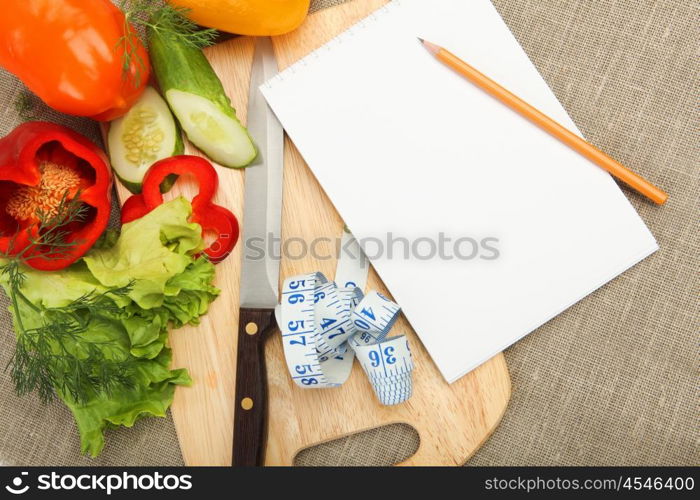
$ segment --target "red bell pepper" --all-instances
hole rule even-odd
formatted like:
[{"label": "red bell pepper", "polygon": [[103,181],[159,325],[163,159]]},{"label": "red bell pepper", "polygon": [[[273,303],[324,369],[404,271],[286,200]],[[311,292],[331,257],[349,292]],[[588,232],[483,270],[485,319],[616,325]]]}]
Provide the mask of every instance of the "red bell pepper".
[{"label": "red bell pepper", "polygon": [[212,262],[218,263],[227,257],[234,248],[239,236],[239,226],[235,215],[227,209],[211,202],[218,188],[218,176],[211,163],[200,157],[188,155],[179,155],[158,161],[150,167],[143,180],[142,193],[131,197],[126,201],[122,209],[122,223],[126,223],[141,217],[163,203],[163,195],[161,191],[161,184],[169,176],[174,174],[180,177],[191,175],[198,181],[199,191],[192,201],[192,214],[191,221],[201,225],[203,234],[212,233],[216,235],[216,239],[204,252]]},{"label": "red bell pepper", "polygon": [[[105,230],[110,217],[112,178],[105,153],[88,139],[70,129],[53,123],[35,121],[21,124],[8,135],[0,140],[0,254],[16,255],[23,251],[23,260],[33,268],[41,270],[55,270],[64,268],[73,263],[88,251]],[[64,196],[68,201],[76,198],[88,207],[85,216],[60,229],[67,232],[65,241],[71,243],[70,247],[62,249],[60,253],[52,253],[50,248],[41,248],[31,244],[39,238],[39,210],[47,215],[54,215]]]}]

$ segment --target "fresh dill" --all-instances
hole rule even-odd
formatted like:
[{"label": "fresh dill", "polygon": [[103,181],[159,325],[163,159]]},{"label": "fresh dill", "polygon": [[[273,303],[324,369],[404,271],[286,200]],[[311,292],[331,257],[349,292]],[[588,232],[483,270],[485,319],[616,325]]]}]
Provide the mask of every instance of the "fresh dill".
[{"label": "fresh dill", "polygon": [[27,252],[31,252],[33,258],[38,257],[64,258],[70,252],[71,248],[77,245],[79,241],[69,241],[70,232],[66,228],[74,223],[83,222],[88,214],[88,206],[79,200],[80,192],[78,192],[73,199],[69,199],[65,193],[54,213],[49,213],[39,210],[36,215],[38,220],[36,224],[37,236],[31,237],[29,246],[19,256],[26,258]]},{"label": "fresh dill", "polygon": [[173,38],[188,46],[201,49],[213,44],[216,39],[218,32],[214,29],[202,29],[187,17],[189,9],[168,4],[162,0],[121,0],[119,5],[124,14],[123,34],[117,44],[117,48],[123,48],[122,69],[123,75],[127,75],[135,64],[135,84],[139,85],[143,74],[147,68],[147,64],[138,53],[139,34],[131,25],[139,26],[145,29],[150,29]]},{"label": "fresh dill", "polygon": [[[37,212],[36,235],[24,249],[14,252],[12,243],[7,253],[1,256],[0,273],[7,283],[7,291],[13,306],[17,336],[16,349],[5,369],[9,369],[18,395],[36,392],[43,403],[52,400],[56,391],[79,403],[84,403],[93,395],[100,392],[111,394],[117,387],[129,387],[133,385],[134,361],[114,343],[95,341],[84,337],[96,316],[117,316],[120,311],[113,299],[129,294],[132,284],[101,293],[87,293],[63,307],[49,308],[34,304],[22,291],[26,278],[22,265],[30,258],[62,258],[79,242],[69,240],[68,226],[84,220],[87,215],[87,207],[77,198],[69,199],[64,195],[55,213]],[[32,319],[25,317],[28,312]]]},{"label": "fresh dill", "polygon": [[[123,355],[116,344],[87,340],[84,335],[96,315],[110,310],[117,315],[119,311],[111,297],[127,294],[130,288],[125,287],[101,293],[86,295],[61,308],[37,308],[34,312],[41,315],[43,320],[39,327],[25,328],[19,334],[16,348],[8,366],[17,392],[20,396],[37,391],[41,400],[45,402],[51,400],[55,389],[79,403],[85,403],[91,395],[100,392],[111,394],[115,389],[133,386],[132,374],[133,362]],[[29,302],[20,294],[20,299],[30,308]]]}]

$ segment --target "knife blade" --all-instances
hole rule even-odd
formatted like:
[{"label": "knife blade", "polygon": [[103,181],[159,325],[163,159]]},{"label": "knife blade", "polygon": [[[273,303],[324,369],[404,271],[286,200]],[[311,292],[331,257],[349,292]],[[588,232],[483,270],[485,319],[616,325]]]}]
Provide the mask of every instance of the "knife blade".
[{"label": "knife blade", "polygon": [[263,464],[266,436],[267,412],[267,385],[264,352],[264,342],[276,328],[274,309],[278,302],[280,257],[276,247],[280,244],[283,173],[283,129],[259,90],[259,86],[279,72],[270,37],[258,37],[255,41],[255,49],[249,93],[247,127],[258,148],[258,158],[245,171],[245,194],[243,218],[243,259],[241,272],[235,406],[234,413],[233,466],[254,466]]}]

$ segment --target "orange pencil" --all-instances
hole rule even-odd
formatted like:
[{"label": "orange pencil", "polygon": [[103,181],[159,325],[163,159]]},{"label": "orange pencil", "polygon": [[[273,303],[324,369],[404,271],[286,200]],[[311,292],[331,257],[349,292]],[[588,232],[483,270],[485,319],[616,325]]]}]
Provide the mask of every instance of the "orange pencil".
[{"label": "orange pencil", "polygon": [[424,47],[439,60],[466,78],[471,82],[502,102],[602,168],[618,179],[658,204],[664,204],[669,195],[615,160],[537,109],[530,105],[447,50],[432,43],[419,38]]}]

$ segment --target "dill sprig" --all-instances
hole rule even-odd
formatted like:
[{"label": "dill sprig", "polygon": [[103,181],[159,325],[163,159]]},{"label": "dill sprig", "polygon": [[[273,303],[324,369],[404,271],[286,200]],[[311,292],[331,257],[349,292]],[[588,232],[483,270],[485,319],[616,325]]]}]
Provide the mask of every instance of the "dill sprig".
[{"label": "dill sprig", "polygon": [[118,49],[123,47],[122,70],[124,76],[129,73],[131,67],[135,62],[135,85],[139,85],[143,73],[147,67],[146,61],[141,58],[137,50],[139,35],[137,31],[131,28],[131,24],[156,31],[160,34],[175,38],[180,42],[188,46],[201,49],[213,44],[216,39],[218,32],[214,29],[202,29],[187,17],[188,9],[184,7],[170,5],[162,0],[120,0],[120,8],[124,13],[124,21],[123,34],[117,45]]},{"label": "dill sprig", "polygon": [[20,256],[25,257],[27,251],[31,251],[32,257],[53,258],[64,258],[69,254],[71,249],[79,243],[78,241],[69,241],[70,231],[65,227],[77,222],[83,222],[87,217],[89,210],[88,206],[79,200],[80,191],[72,199],[68,199],[68,193],[64,194],[54,212],[50,213],[39,210],[36,214],[38,221],[36,225],[38,237],[30,237],[30,244]]},{"label": "dill sprig", "polygon": [[[109,395],[117,388],[132,387],[134,383],[132,378],[135,361],[125,355],[115,343],[92,341],[84,337],[95,315],[111,311],[116,315],[119,311],[111,297],[127,294],[130,286],[101,293],[86,295],[61,308],[40,308],[32,304],[43,320],[41,326],[24,329],[19,336],[15,351],[8,366],[18,394],[23,395],[36,391],[43,402],[53,399],[54,390],[69,396],[78,403],[85,403],[94,393],[103,392]],[[29,306],[29,301],[19,293],[22,300]]]},{"label": "dill sprig", "polygon": [[[117,388],[133,386],[135,362],[120,346],[112,342],[100,342],[84,337],[97,315],[117,316],[121,311],[113,299],[127,295],[133,284],[101,293],[93,292],[85,294],[63,307],[48,308],[34,304],[21,290],[27,279],[22,267],[28,258],[64,258],[78,242],[69,240],[67,226],[85,219],[88,209],[77,197],[70,199],[65,195],[54,213],[37,212],[36,235],[27,247],[15,253],[12,242],[0,266],[0,272],[8,283],[8,294],[13,306],[18,336],[15,351],[5,369],[9,369],[18,395],[37,392],[42,402],[50,401],[57,391],[79,403],[85,403],[93,395],[100,392],[110,394]],[[30,311],[34,318],[39,318],[38,324],[29,326],[24,311]]]}]

